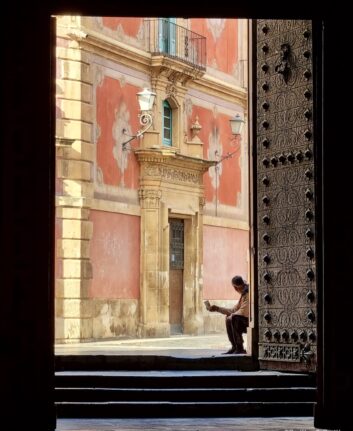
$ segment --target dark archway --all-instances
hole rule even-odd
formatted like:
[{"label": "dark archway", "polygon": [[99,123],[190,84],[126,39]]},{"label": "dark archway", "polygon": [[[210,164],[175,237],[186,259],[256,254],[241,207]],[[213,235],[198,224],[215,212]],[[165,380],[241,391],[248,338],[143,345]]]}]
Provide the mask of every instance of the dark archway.
[{"label": "dark archway", "polygon": [[[1,332],[1,387],[5,417],[10,419],[15,429],[31,425],[44,430],[55,429],[54,389],[53,318],[53,275],[54,171],[53,100],[54,94],[52,74],[53,43],[50,20],[51,14],[60,13],[122,15],[121,5],[109,1],[101,2],[92,7],[85,2],[71,0],[67,2],[53,2],[49,7],[32,4],[26,6],[8,5],[4,12],[5,19],[13,22],[15,30],[10,32],[3,27],[2,101],[1,154],[1,243],[2,247]],[[317,17],[317,13],[296,3],[291,16],[324,18],[323,140],[321,176],[322,240],[322,267],[319,275],[322,288],[320,311],[321,339],[320,343],[316,426],[346,429],[351,422],[348,400],[352,399],[352,381],[350,332],[352,303],[351,274],[353,233],[350,211],[350,199],[351,167],[349,136],[350,119],[343,107],[349,85],[348,61],[345,40],[346,23],[331,13]],[[283,14],[262,6],[252,10],[248,7],[233,8],[225,5],[203,6],[202,15],[207,16],[278,17]],[[145,4],[138,9],[140,14],[168,16],[168,9]],[[197,16],[200,11],[189,11],[186,2],[183,10],[189,16]],[[134,10],[123,7],[125,15],[137,12],[134,4]],[[170,3],[169,13],[176,10]]]}]

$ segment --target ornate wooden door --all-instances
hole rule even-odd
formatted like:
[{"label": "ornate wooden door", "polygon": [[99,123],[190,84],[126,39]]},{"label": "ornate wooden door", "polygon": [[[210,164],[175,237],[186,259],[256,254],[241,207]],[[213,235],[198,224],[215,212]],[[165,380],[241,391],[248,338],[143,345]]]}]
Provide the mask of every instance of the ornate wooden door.
[{"label": "ornate wooden door", "polygon": [[317,308],[315,226],[315,171],[314,148],[315,144],[314,121],[314,103],[312,33],[312,21],[296,20],[258,20],[256,24],[257,63],[256,68],[256,129],[255,167],[257,178],[257,267],[259,350],[260,368],[301,371],[316,371]]}]

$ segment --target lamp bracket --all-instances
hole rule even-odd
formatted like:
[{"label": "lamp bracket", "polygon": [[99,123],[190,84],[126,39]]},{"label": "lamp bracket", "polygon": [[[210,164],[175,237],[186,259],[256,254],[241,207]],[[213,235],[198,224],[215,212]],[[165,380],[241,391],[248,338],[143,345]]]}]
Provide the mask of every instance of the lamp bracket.
[{"label": "lamp bracket", "polygon": [[124,134],[130,137],[131,138],[121,144],[123,150],[127,150],[126,145],[134,139],[142,137],[145,132],[152,126],[152,122],[153,122],[151,113],[146,112],[142,112],[144,113],[139,114],[139,119],[140,123],[143,127],[141,130],[137,131],[136,135],[129,135],[126,133],[126,129],[122,129],[123,135]]}]

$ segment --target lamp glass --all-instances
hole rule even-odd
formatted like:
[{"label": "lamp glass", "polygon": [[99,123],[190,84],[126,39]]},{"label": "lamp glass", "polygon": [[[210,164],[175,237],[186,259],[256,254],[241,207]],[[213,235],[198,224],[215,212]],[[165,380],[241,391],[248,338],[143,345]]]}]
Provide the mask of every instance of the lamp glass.
[{"label": "lamp glass", "polygon": [[237,115],[236,113],[235,117],[229,120],[231,125],[232,134],[235,135],[240,135],[243,125],[245,122],[238,113]]},{"label": "lamp glass", "polygon": [[148,111],[152,109],[156,93],[155,93],[151,91],[146,88],[141,92],[137,93],[138,101],[140,106],[140,110],[143,111]]}]

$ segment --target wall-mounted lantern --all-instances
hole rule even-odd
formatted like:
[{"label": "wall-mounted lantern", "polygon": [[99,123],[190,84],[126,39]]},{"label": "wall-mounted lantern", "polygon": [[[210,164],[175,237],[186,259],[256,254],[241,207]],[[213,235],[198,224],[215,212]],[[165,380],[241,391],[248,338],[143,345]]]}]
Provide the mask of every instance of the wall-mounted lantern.
[{"label": "wall-mounted lantern", "polygon": [[242,129],[245,122],[239,114],[236,114],[235,117],[229,120],[230,122],[232,133],[232,134],[236,136],[241,134]]},{"label": "wall-mounted lantern", "polygon": [[139,119],[141,126],[143,126],[141,130],[137,131],[136,134],[131,136],[126,134],[126,129],[123,129],[122,131],[124,135],[129,136],[128,140],[122,143],[122,149],[126,151],[126,145],[131,141],[142,136],[152,125],[153,121],[152,116],[149,111],[153,110],[152,109],[156,94],[150,90],[146,88],[137,94],[139,104],[141,113],[139,115]]}]

